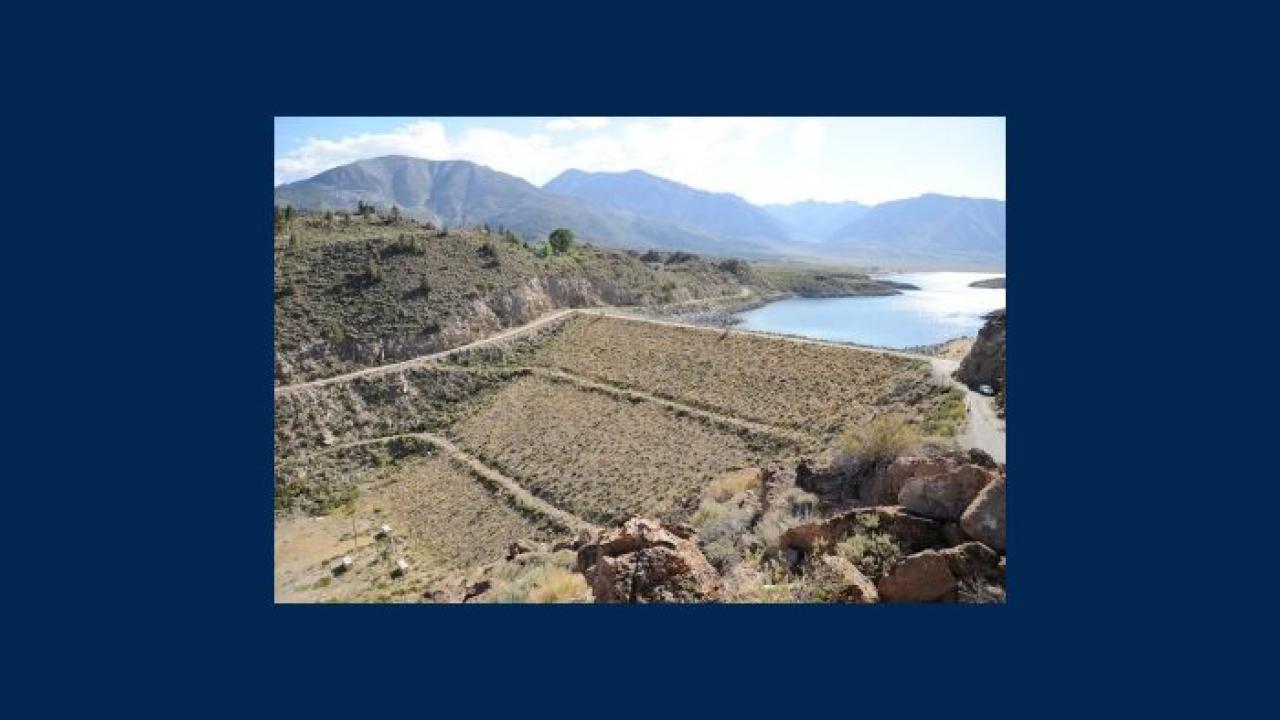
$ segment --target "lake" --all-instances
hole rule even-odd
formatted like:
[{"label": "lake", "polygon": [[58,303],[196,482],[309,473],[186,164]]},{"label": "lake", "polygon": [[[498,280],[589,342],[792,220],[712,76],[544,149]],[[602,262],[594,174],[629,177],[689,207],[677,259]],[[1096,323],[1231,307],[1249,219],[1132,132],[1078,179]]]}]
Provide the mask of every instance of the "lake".
[{"label": "lake", "polygon": [[974,336],[984,323],[983,315],[1005,306],[1005,289],[970,288],[968,284],[976,280],[1002,276],[997,273],[946,272],[925,272],[882,275],[876,277],[916,285],[920,290],[904,290],[901,295],[878,297],[804,298],[785,299],[739,314],[740,328],[893,348],[903,348],[937,343],[960,336]]}]

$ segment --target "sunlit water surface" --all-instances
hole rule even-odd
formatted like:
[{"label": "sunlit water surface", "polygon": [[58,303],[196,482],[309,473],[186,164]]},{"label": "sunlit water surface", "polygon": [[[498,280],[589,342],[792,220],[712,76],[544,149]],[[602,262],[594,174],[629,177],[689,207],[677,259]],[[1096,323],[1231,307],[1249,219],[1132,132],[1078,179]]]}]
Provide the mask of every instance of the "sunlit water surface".
[{"label": "sunlit water surface", "polygon": [[921,290],[904,290],[901,295],[878,297],[821,298],[817,299],[795,298],[778,301],[738,315],[740,328],[893,348],[903,348],[937,343],[960,336],[974,336],[983,324],[985,314],[1005,306],[1005,290],[968,287],[972,281],[1000,276],[999,274],[962,272],[922,272],[879,276],[883,278],[916,285]]}]

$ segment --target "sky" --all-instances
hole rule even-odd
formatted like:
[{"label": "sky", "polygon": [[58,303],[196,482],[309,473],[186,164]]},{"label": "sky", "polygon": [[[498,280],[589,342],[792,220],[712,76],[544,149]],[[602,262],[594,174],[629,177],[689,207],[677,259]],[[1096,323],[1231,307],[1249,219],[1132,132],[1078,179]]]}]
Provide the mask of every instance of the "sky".
[{"label": "sky", "polygon": [[369,157],[398,154],[436,160],[467,159],[541,185],[568,168],[595,171],[642,170],[704,190],[735,193],[756,204],[851,200],[871,204],[930,193],[1005,199],[1005,118],[908,118],[688,117],[642,118],[631,117],[367,118],[275,118],[274,184],[310,178],[327,169]]}]

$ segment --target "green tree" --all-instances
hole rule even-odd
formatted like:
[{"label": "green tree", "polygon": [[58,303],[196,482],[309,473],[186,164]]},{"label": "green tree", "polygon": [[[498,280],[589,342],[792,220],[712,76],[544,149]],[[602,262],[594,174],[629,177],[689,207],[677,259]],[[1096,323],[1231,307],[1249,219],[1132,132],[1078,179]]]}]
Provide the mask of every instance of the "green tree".
[{"label": "green tree", "polygon": [[574,240],[574,235],[573,231],[567,228],[557,228],[551,232],[548,241],[552,251],[556,254],[564,254],[569,252],[573,246]]}]

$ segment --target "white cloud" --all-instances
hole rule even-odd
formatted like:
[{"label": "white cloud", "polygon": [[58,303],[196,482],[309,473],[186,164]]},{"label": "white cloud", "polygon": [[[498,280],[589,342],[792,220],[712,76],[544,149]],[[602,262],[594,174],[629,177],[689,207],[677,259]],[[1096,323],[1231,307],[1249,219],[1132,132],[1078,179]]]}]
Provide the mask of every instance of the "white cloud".
[{"label": "white cloud", "polygon": [[444,125],[433,121],[417,121],[387,133],[369,133],[332,140],[315,138],[306,139],[299,148],[274,161],[274,174],[276,184],[304,179],[331,168],[366,158],[396,154],[435,159],[447,157],[450,152]]},{"label": "white cloud", "polygon": [[1004,194],[1004,121],[978,118],[573,118],[526,122],[522,133],[520,122],[503,122],[503,130],[482,120],[458,127],[431,120],[414,121],[394,130],[329,139],[310,138],[274,161],[276,184],[304,179],[333,167],[378,155],[399,154],[436,160],[469,160],[541,185],[568,168],[608,172],[639,169],[701,189],[736,193],[756,203],[790,202],[806,199],[876,202],[934,192],[1003,198]]},{"label": "white cloud", "polygon": [[780,122],[765,118],[707,118],[633,119],[612,130],[606,118],[564,118],[578,128],[594,125],[599,128],[572,140],[540,131],[521,135],[486,127],[472,127],[451,138],[442,124],[434,121],[418,121],[388,132],[364,134],[334,140],[311,138],[275,162],[275,180],[277,184],[306,178],[333,167],[371,157],[395,153],[437,160],[450,159],[470,160],[540,185],[569,167],[592,171],[620,171],[638,168],[706,189],[726,190],[734,186],[734,174],[724,172],[724,162],[750,160],[762,143],[782,129]]},{"label": "white cloud", "polygon": [[803,155],[816,155],[821,148],[825,139],[825,125],[821,120],[810,119],[802,121],[796,125],[791,138],[792,146],[795,151]]},{"label": "white cloud", "polygon": [[570,117],[568,118],[557,118],[546,123],[545,127],[549,130],[557,132],[581,129],[590,130],[600,129],[605,127],[610,123],[609,118],[605,117]]}]

